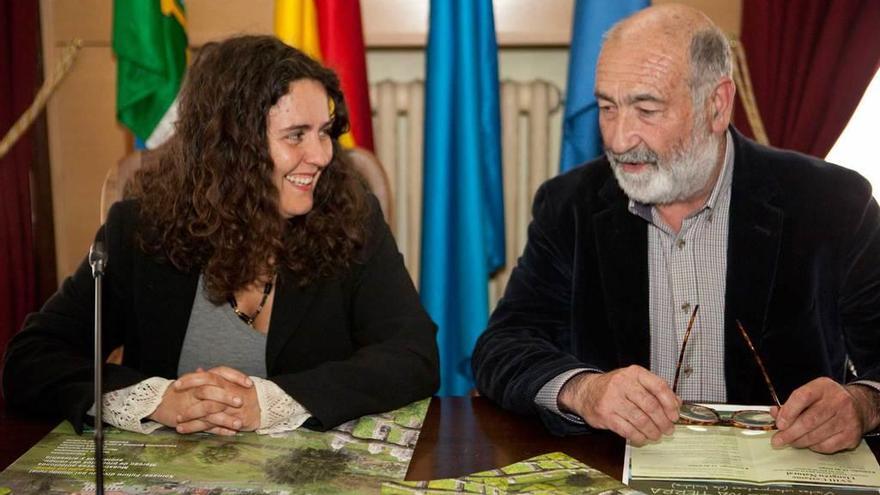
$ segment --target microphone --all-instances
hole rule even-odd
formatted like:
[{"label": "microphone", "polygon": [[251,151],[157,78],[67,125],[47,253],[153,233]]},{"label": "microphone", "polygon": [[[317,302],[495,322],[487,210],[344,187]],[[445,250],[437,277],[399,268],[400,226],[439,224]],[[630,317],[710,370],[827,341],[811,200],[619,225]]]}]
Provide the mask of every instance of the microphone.
[{"label": "microphone", "polygon": [[107,256],[103,246],[103,242],[99,240],[94,243],[90,248],[88,258],[89,263],[92,269],[93,277],[103,276],[107,261]]},{"label": "microphone", "polygon": [[94,404],[95,420],[94,437],[95,449],[94,454],[95,476],[95,495],[104,495],[103,434],[103,417],[102,384],[103,378],[102,327],[102,283],[108,258],[102,241],[98,240],[92,245],[89,252],[88,260],[95,280],[94,337],[94,394],[95,400]]}]

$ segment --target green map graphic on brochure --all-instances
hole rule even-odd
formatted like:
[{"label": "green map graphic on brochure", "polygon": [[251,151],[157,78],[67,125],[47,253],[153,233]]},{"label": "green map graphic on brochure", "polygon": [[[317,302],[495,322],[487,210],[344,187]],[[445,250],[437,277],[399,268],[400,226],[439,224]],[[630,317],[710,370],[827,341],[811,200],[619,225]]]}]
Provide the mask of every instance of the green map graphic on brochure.
[{"label": "green map graphic on brochure", "polygon": [[617,480],[561,452],[555,452],[538,456],[497,469],[476,473],[460,478],[425,481],[394,481],[382,483],[382,495],[431,495],[449,493],[495,495],[521,494],[538,495],[563,495],[570,494],[593,495],[642,495],[641,492],[631,489]]},{"label": "green map graphic on brochure", "polygon": [[[105,493],[109,495],[160,494],[240,494],[267,495],[379,493],[381,481],[403,480],[431,399],[425,399],[391,412],[363,417],[322,433],[302,429],[275,435],[261,435],[242,433],[232,437],[223,437],[206,434],[180,435],[165,427],[149,436],[110,428],[105,430]],[[64,422],[0,474],[0,493],[25,494],[71,494],[94,491],[93,438],[88,434],[76,435],[69,423]]]}]

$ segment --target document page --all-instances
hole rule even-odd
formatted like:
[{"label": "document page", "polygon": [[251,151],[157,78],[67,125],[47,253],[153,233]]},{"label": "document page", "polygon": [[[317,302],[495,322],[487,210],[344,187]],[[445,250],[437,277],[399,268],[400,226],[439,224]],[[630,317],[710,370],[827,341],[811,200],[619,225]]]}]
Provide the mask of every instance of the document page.
[{"label": "document page", "polygon": [[674,434],[658,442],[641,447],[627,446],[628,467],[624,470],[630,479],[678,480],[722,480],[732,482],[774,484],[790,484],[795,483],[865,487],[880,487],[880,467],[864,440],[856,449],[831,455],[818,454],[809,450],[789,447],[774,449],[769,441],[775,431],[760,431],[721,426],[705,426],[676,425]]}]

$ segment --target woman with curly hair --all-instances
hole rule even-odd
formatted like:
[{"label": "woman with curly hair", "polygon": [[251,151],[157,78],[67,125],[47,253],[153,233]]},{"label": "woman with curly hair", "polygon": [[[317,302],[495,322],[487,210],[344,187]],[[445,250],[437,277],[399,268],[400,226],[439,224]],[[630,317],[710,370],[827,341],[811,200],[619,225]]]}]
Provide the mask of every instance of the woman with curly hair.
[{"label": "woman with curly hair", "polygon": [[[192,67],[180,95],[176,134],[162,149],[157,163],[138,172],[132,190],[136,198],[115,204],[98,234],[108,250],[104,297],[104,350],[124,346],[123,363],[106,365],[104,379],[105,419],[114,426],[147,433],[165,425],[184,433],[203,431],[225,435],[239,431],[276,432],[300,427],[326,429],[361,415],[389,410],[432,394],[438,385],[435,327],[423,309],[378,204],[341,156],[337,138],[348,129],[346,106],[335,74],[300,52],[269,36],[242,36],[204,47]],[[10,406],[53,415],[63,414],[80,431],[92,405],[92,319],[94,288],[89,265],[85,261],[38,313],[32,314],[8,348],[2,385]]]}]

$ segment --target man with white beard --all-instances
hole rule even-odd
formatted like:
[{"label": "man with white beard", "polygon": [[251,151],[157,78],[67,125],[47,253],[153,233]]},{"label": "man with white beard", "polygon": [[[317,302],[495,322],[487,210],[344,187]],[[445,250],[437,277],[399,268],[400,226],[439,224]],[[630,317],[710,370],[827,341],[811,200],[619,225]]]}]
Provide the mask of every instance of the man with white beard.
[{"label": "man with white beard", "polygon": [[728,41],[704,14],[687,7],[667,4],[646,9],[617,24],[607,35],[598,63],[595,89],[606,156],[545,183],[536,195],[528,242],[472,359],[478,389],[503,407],[525,414],[537,414],[556,435],[608,428],[636,444],[657,440],[679,421],[714,422],[713,412],[690,403],[775,404],[766,415],[748,413],[733,419],[739,427],[777,428],[771,443],[828,452],[855,447],[864,433],[880,426],[880,212],[867,182],[854,172],[805,155],[761,146],[740,135],[730,124],[735,94]]}]

